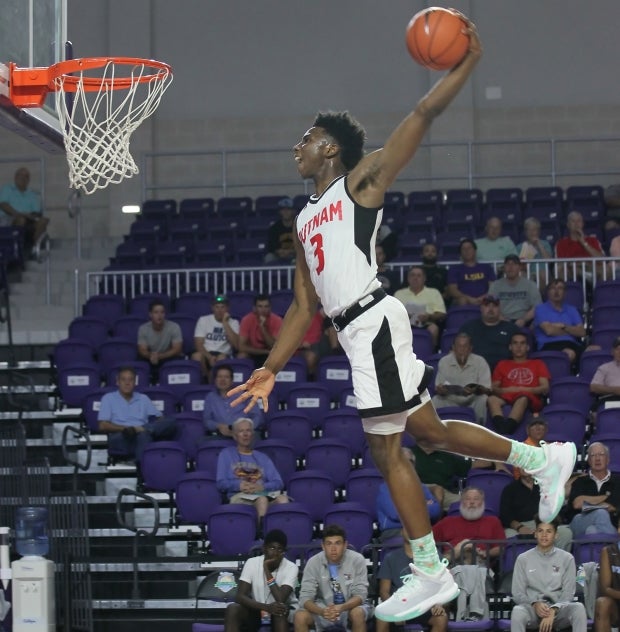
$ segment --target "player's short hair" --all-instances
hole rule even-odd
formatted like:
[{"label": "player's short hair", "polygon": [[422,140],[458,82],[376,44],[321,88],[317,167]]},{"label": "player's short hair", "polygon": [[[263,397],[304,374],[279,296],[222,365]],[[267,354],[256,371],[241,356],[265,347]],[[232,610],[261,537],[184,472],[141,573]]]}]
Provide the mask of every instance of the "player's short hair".
[{"label": "player's short hair", "polygon": [[352,117],[348,111],[337,112],[329,111],[327,112],[319,112],[316,117],[313,126],[325,129],[335,140],[340,148],[340,158],[343,165],[348,171],[354,168],[360,161],[364,154],[364,143],[366,139],[366,134],[364,129],[358,121]]}]

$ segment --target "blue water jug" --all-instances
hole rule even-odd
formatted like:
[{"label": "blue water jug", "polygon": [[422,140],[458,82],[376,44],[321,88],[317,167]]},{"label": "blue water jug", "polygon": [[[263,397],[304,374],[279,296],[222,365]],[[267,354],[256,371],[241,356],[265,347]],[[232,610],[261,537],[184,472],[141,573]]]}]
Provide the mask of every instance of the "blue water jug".
[{"label": "blue water jug", "polygon": [[47,523],[48,513],[45,507],[30,507],[18,507],[16,514],[15,545],[17,552],[22,556],[45,556],[49,550],[49,543],[47,529]]}]

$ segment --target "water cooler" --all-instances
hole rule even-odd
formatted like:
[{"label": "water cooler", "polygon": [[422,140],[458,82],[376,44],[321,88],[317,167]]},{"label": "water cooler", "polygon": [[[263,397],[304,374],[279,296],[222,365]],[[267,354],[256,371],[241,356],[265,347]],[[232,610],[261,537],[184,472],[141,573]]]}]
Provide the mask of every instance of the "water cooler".
[{"label": "water cooler", "polygon": [[49,543],[47,532],[47,510],[43,507],[22,507],[17,510],[15,536],[15,548],[22,558],[12,563],[12,592],[13,632],[52,632],[56,630],[55,619],[54,562],[43,557],[48,553]]}]

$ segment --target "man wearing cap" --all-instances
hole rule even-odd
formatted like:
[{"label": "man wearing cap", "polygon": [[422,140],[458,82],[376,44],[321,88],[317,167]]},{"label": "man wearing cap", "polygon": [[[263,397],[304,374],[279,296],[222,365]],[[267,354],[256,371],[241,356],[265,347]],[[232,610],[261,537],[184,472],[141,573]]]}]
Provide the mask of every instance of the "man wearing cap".
[{"label": "man wearing cap", "polygon": [[[513,359],[505,359],[498,362],[492,373],[492,393],[489,397],[487,402],[493,425],[497,431],[503,434],[512,434],[516,429],[528,410],[535,413],[539,412],[542,408],[544,403],[542,397],[548,393],[550,376],[549,370],[542,360],[528,358],[529,347],[527,337],[523,332],[516,332],[511,336],[509,348]],[[510,413],[506,419],[502,412],[502,408],[506,403],[511,405]]]},{"label": "man wearing cap", "polygon": [[293,242],[294,218],[295,212],[292,198],[286,197],[279,201],[278,206],[280,218],[269,227],[267,238],[267,252],[265,255],[265,263],[291,264],[294,260],[295,254]]},{"label": "man wearing cap", "polygon": [[535,306],[542,302],[540,292],[536,284],[531,280],[520,275],[521,265],[519,257],[514,254],[509,254],[504,258],[503,277],[492,282],[490,286],[489,293],[499,297],[501,312],[504,318],[513,322],[519,327],[523,327],[529,324],[534,317]]},{"label": "man wearing cap", "polygon": [[267,624],[271,624],[271,629],[277,632],[288,632],[298,602],[295,591],[297,585],[298,569],[295,563],[285,558],[287,546],[287,535],[282,531],[274,528],[265,535],[262,555],[249,558],[245,563],[239,579],[235,601],[226,608],[224,632],[237,632],[243,629],[258,629],[263,621]]},{"label": "man wearing cap", "polygon": [[488,293],[490,283],[496,279],[495,270],[487,263],[479,263],[477,257],[477,246],[473,239],[461,239],[459,252],[462,263],[450,267],[448,271],[447,285],[447,291],[454,305],[479,305]]},{"label": "man wearing cap", "polygon": [[509,254],[517,254],[516,248],[514,243],[510,237],[501,235],[503,226],[501,220],[496,217],[489,217],[485,226],[485,237],[476,239],[477,253],[479,261],[484,261],[488,262],[495,261],[501,261]]},{"label": "man wearing cap", "polygon": [[591,393],[597,396],[599,402],[620,400],[620,335],[614,339],[612,346],[612,353],[613,359],[609,362],[601,364],[596,371],[591,381],[590,388]]},{"label": "man wearing cap", "polygon": [[[520,478],[510,483],[503,489],[500,500],[500,508],[499,517],[504,527],[507,539],[519,536],[526,538],[533,538],[536,529],[535,518],[538,511],[540,496],[540,491],[532,476],[522,472]],[[567,551],[571,550],[573,534],[568,525],[558,525],[555,544],[559,548]]]},{"label": "man wearing cap", "polygon": [[212,303],[212,313],[200,317],[195,325],[194,338],[195,352],[191,355],[192,359],[201,363],[203,376],[208,377],[215,362],[231,357],[239,349],[239,322],[230,316],[228,298],[223,295],[217,295]]},{"label": "man wearing cap", "polygon": [[461,327],[460,331],[469,335],[473,343],[473,351],[483,357],[487,362],[492,372],[499,360],[511,358],[509,346],[512,335],[521,331],[514,323],[501,319],[500,301],[497,296],[488,294],[482,298],[480,307],[481,317],[467,322]]}]

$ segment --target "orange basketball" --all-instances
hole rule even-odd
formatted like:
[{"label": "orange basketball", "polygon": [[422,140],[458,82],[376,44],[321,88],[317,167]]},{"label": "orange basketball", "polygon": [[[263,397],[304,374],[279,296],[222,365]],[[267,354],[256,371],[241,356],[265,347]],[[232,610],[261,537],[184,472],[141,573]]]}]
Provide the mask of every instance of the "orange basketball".
[{"label": "orange basketball", "polygon": [[426,67],[437,70],[445,70],[450,69],[457,65],[465,56],[469,46],[469,37],[466,32],[466,25],[460,16],[450,10],[439,7],[430,7],[415,14],[409,23],[406,30],[406,43],[409,51],[414,60]]}]

